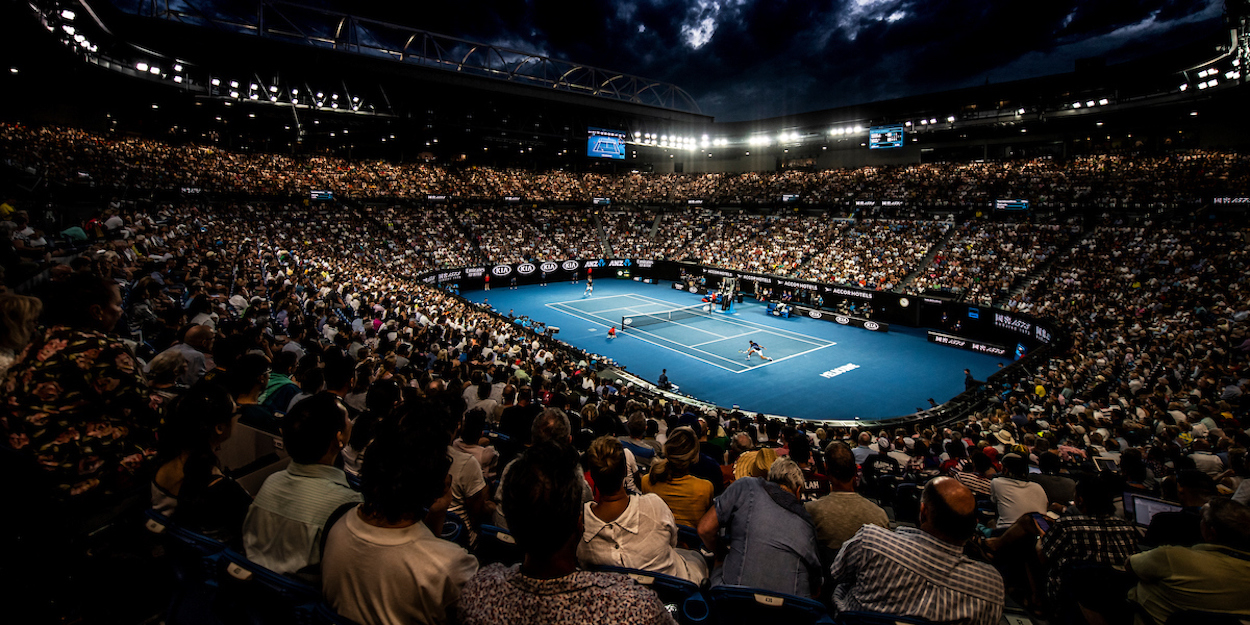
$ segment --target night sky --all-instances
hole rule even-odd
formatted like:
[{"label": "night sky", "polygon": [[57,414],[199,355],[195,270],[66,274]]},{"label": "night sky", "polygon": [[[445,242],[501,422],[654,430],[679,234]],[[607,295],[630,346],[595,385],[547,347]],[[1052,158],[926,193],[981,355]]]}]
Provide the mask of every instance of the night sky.
[{"label": "night sky", "polygon": [[749,120],[958,88],[1072,71],[1077,58],[1104,56],[1109,64],[1139,58],[1220,33],[1223,0],[1045,0],[1038,2],[971,0],[580,0],[570,1],[464,0],[408,3],[314,0],[310,2],[360,15],[674,83],[691,94],[705,112],[722,121]]}]

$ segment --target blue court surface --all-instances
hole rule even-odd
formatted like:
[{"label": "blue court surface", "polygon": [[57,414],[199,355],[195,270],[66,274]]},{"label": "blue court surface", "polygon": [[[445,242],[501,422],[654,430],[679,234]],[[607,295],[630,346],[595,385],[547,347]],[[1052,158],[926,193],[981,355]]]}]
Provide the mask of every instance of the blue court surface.
[{"label": "blue court surface", "polygon": [[[679,386],[682,393],[726,407],[737,404],[745,411],[784,415],[802,419],[872,420],[909,414],[929,406],[928,397],[942,403],[963,391],[965,367],[971,369],[975,378],[985,379],[1005,363],[998,358],[928,343],[925,330],[892,325],[890,333],[878,333],[805,317],[779,318],[767,314],[763,305],[749,301],[724,314],[717,305],[708,310],[677,313],[672,321],[655,319],[654,313],[701,305],[699,296],[665,287],[627,280],[602,279],[595,282],[593,295],[585,294],[585,281],[575,284],[565,282],[465,293],[472,302],[488,301],[498,312],[526,316],[560,328],[558,338],[572,345],[613,359],[633,374],[654,382],[665,368],[671,382]],[[746,354],[750,340],[761,345],[768,360]],[[611,325],[617,328],[617,338],[608,340],[606,332]],[[622,331],[622,318],[631,323]]]}]

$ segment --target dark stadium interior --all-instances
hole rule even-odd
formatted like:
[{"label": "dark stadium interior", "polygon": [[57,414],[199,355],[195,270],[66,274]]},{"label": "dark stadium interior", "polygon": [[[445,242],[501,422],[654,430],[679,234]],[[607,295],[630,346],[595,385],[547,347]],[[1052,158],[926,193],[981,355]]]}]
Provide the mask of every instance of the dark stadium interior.
[{"label": "dark stadium interior", "polygon": [[[0,581],[13,623],[146,625],[616,622],[1048,625],[1250,624],[1250,131],[1250,5],[1245,0],[1119,3],[1074,0],[1036,9],[1050,40],[996,3],[860,0],[828,4],[697,1],[355,6],[338,0],[9,0],[0,13],[0,464],[9,511],[0,516]],[[936,26],[968,22],[967,32],[925,32],[921,18]],[[554,27],[567,15],[583,18],[578,31]],[[810,53],[808,68],[783,57]]]}]

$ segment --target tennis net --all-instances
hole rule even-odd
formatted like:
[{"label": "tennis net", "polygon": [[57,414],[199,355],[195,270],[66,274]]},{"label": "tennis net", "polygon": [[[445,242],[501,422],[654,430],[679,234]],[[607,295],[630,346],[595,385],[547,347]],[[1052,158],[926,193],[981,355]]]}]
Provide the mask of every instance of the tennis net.
[{"label": "tennis net", "polygon": [[659,323],[672,322],[695,318],[705,318],[711,316],[711,305],[707,303],[684,307],[663,311],[648,313],[637,313],[622,317],[622,329],[633,327],[640,327]]}]

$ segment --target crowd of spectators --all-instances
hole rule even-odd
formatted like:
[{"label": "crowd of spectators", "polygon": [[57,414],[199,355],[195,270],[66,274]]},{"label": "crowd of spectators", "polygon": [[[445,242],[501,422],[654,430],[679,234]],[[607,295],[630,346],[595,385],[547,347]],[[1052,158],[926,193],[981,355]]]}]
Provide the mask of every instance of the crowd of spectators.
[{"label": "crowd of spectators", "polygon": [[1040,209],[1159,210],[1196,207],[1212,195],[1225,195],[1250,184],[1250,157],[1235,153],[1192,151],[1161,156],[1093,155],[1064,160],[1040,159],[1000,162],[944,163],[806,171],[688,174],[608,174],[560,171],[537,172],[479,167],[451,168],[431,165],[352,160],[331,157],[233,153],[216,148],[174,144],[138,138],[119,139],[68,128],[0,125],[0,151],[9,163],[46,173],[51,181],[77,184],[87,182],[109,189],[176,189],[187,187],[256,194],[302,195],[309,189],[329,190],[342,197],[423,200],[430,194],[491,201],[517,196],[528,202],[589,204],[594,197],[607,197],[618,203],[683,205],[689,198],[729,206],[778,203],[783,195],[799,195],[799,205],[849,207],[857,200],[900,201],[907,205],[952,210],[987,210],[996,199],[1025,197]]},{"label": "crowd of spectators", "polygon": [[[403,208],[357,211],[340,204],[304,206],[258,201],[134,207],[116,202],[62,242],[74,249],[30,246],[38,218],[7,210],[6,286],[30,294],[0,293],[4,327],[1,427],[9,459],[56,509],[83,513],[140,488],[150,491],[154,510],[242,550],[257,563],[320,584],[332,607],[357,622],[580,622],[608,618],[664,623],[672,618],[652,594],[623,576],[587,570],[604,564],[659,571],[708,585],[737,584],[819,599],[833,611],[865,610],[945,621],[997,624],[1008,592],[1035,611],[1071,622],[1128,615],[1130,600],[1160,624],[1177,611],[1199,609],[1250,615],[1243,582],[1250,577],[1250,434],[1248,270],[1245,239],[1219,222],[1103,224],[1061,257],[1010,305],[1066,327],[1072,344],[1000,386],[980,389],[993,397],[988,409],[955,424],[894,429],[828,427],[687,405],[602,379],[587,355],[534,333],[516,321],[414,279],[425,268],[475,259],[579,256],[600,242],[588,218],[556,208],[471,209],[443,220],[408,216]],[[950,225],[925,221],[846,221],[695,212],[662,218],[676,234],[655,246],[718,263],[876,288],[898,287]],[[219,153],[194,162],[185,148],[4,126],[5,141],[26,145],[12,154],[64,173],[85,164],[140,185],[215,178]],[[927,285],[971,285],[980,266],[988,288],[1041,263],[1075,234],[1061,227],[980,225],[961,228]],[[243,426],[283,437],[293,462],[253,493],[239,487],[218,455]],[[1165,197],[1170,168],[1103,157],[1082,165],[1134,189],[1127,197]],[[1016,165],[976,164],[938,186],[1015,191]],[[485,564],[481,529],[486,523],[509,528],[524,556],[517,565]],[[1191,192],[1240,156],[1172,155]],[[791,190],[802,174],[735,176],[734,192]],[[377,178],[375,165],[347,163],[333,184],[420,185]],[[1142,519],[1130,500],[1140,495],[1177,502],[1173,515]],[[1089,175],[1072,170],[1071,193],[1093,193]],[[441,538],[449,517],[464,526],[461,545]],[[249,180],[232,189],[268,193],[270,183]],[[265,177],[277,169],[243,168],[241,176]],[[1049,164],[1029,172],[1051,185]],[[613,221],[613,235],[641,226]],[[737,254],[777,240],[759,255]],[[855,170],[863,181],[889,174]]]},{"label": "crowd of spectators", "polygon": [[1079,235],[1079,228],[1074,226],[1042,225],[1026,223],[990,223],[971,221],[960,226],[945,246],[913,281],[907,284],[907,293],[922,294],[929,290],[944,292],[981,305],[991,305],[1008,297],[1023,279],[1047,261],[1057,250],[1064,249],[1071,237]]}]

